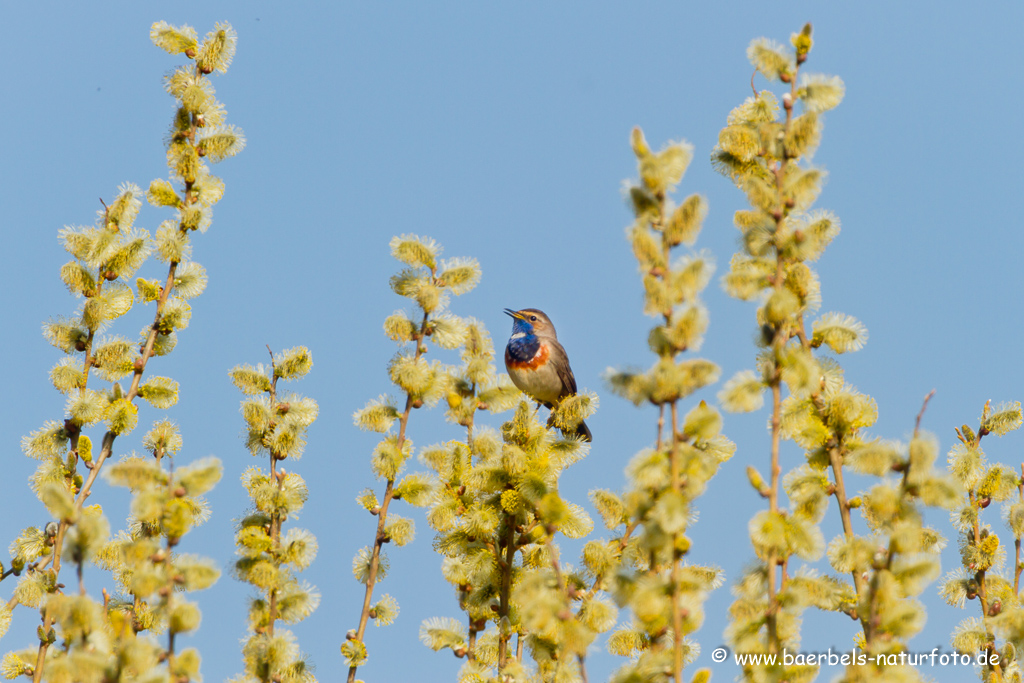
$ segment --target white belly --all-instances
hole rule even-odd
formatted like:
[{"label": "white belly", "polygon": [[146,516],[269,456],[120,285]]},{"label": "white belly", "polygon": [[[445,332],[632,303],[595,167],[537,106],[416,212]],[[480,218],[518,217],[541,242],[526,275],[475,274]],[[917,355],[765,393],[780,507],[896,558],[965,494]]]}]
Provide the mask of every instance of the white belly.
[{"label": "white belly", "polygon": [[523,368],[509,368],[509,374],[515,386],[531,397],[544,403],[555,404],[559,401],[562,389],[562,383],[560,378],[550,362],[534,370]]}]

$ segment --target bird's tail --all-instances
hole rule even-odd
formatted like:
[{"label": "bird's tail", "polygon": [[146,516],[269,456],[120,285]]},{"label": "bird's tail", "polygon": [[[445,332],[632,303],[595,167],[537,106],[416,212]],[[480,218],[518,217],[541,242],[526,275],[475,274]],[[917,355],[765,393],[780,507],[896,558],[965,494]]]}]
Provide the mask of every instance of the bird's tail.
[{"label": "bird's tail", "polygon": [[[592,442],[592,435],[585,422],[581,420],[576,428],[574,432],[562,431],[563,435],[567,437],[572,436],[579,438],[587,442]],[[554,417],[553,413],[549,417],[547,423],[548,429],[554,426]]]},{"label": "bird's tail", "polygon": [[585,422],[581,420],[578,425],[574,434],[576,436],[581,438],[587,442],[592,442],[592,435],[590,431]]}]

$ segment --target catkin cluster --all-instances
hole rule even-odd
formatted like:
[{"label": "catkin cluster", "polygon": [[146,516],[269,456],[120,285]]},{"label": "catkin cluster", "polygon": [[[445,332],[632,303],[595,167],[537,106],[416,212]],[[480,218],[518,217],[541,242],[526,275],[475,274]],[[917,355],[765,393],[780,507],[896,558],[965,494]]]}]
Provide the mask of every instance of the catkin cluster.
[{"label": "catkin cluster", "polygon": [[[978,615],[963,620],[953,632],[952,645],[958,652],[974,655],[981,652],[988,654],[987,663],[979,668],[980,679],[986,683],[1020,683],[1022,676],[1020,658],[1024,642],[1024,607],[1019,596],[1021,575],[1024,569],[1021,547],[1024,535],[1024,469],[1019,472],[1000,463],[989,461],[980,445],[986,435],[1002,436],[1021,427],[1024,420],[1019,401],[994,407],[989,402],[985,405],[976,431],[966,424],[956,430],[958,441],[948,453],[948,467],[952,477],[961,485],[961,494],[951,512],[951,521],[958,535],[961,566],[943,577],[940,594],[951,605],[963,608],[969,601],[977,603]],[[1014,546],[1012,565],[1008,560],[1009,550],[991,524],[983,520],[983,515],[992,502],[1002,502],[1002,516]]]},{"label": "catkin cluster", "polygon": [[[838,360],[829,355],[859,350],[868,338],[866,328],[852,316],[834,312],[821,313],[820,279],[812,265],[839,232],[839,221],[831,212],[813,209],[825,175],[808,161],[821,139],[822,113],[838,105],[845,91],[840,78],[800,73],[812,49],[811,26],[791,36],[792,50],[764,38],[752,42],[747,56],[761,76],[790,86],[780,99],[769,90],[758,91],[730,113],[711,161],[745,193],[750,208],[735,212],[734,222],[742,236],[742,251],[734,256],[722,284],[731,296],[757,302],[758,352],[756,370],[742,371],[728,381],[718,396],[726,410],[740,412],[760,409],[767,393],[771,398],[771,460],[767,477],[753,464],[746,469],[751,485],[769,504],[750,521],[750,538],[758,561],[737,580],[727,636],[737,652],[772,653],[799,648],[801,614],[809,607],[846,614],[860,624],[852,643],[872,655],[900,652],[924,624],[923,609],[916,598],[937,574],[942,535],[923,524],[923,506],[952,507],[958,490],[954,481],[934,469],[938,442],[916,429],[909,445],[884,441],[865,432],[878,420],[875,400],[848,384]],[[810,680],[818,674],[817,665],[780,663],[772,666],[744,665],[743,678],[749,681]],[[920,675],[910,666],[882,666],[854,662],[846,668],[843,681],[917,681]],[[820,527],[832,496],[836,501],[844,532],[827,544]],[[783,473],[780,442],[790,440],[805,453],[806,462]],[[860,496],[849,496],[843,473],[850,471],[880,479]],[[836,575],[821,575],[810,565],[797,566],[797,561],[815,562],[825,554]],[[853,511],[858,510],[868,533],[859,533],[854,525]]]},{"label": "catkin cluster", "polygon": [[[657,360],[648,371],[620,370],[609,372],[607,378],[612,390],[638,405],[656,405],[659,411],[654,445],[636,454],[626,468],[627,486],[622,494],[606,490],[591,491],[591,500],[614,535],[610,540],[591,540],[585,547],[583,561],[590,579],[590,592],[609,591],[617,604],[629,610],[633,618],[614,632],[607,643],[611,653],[631,659],[615,673],[614,680],[681,680],[683,669],[699,654],[699,646],[689,637],[703,622],[703,604],[711,590],[722,584],[722,572],[714,567],[689,564],[685,559],[692,546],[686,533],[694,519],[696,502],[721,464],[730,459],[736,447],[720,433],[723,421],[717,410],[701,401],[681,416],[680,403],[719,378],[719,367],[708,360],[683,356],[683,352],[699,350],[709,319],[700,297],[715,269],[707,253],[691,251],[676,257],[679,247],[695,245],[707,210],[705,200],[695,193],[676,205],[671,196],[692,158],[692,147],[684,142],[667,144],[660,152],[652,151],[638,128],[632,133],[632,146],[638,162],[639,180],[628,188],[635,219],[627,233],[644,284],[644,312],[658,321],[648,334],[648,343]],[[694,680],[706,680],[708,672],[703,669]]]},{"label": "catkin cluster", "polygon": [[[201,621],[198,607],[177,593],[207,588],[219,574],[210,562],[176,551],[186,533],[210,514],[202,496],[220,479],[221,467],[214,458],[174,467],[183,441],[174,424],[158,419],[142,441],[147,456],[131,454],[104,468],[118,437],[127,435],[138,425],[138,397],[160,410],[176,404],[179,385],[171,378],[145,375],[150,359],[172,352],[178,333],[190,324],[191,300],[203,292],[207,279],[203,267],[191,260],[192,236],[210,225],[212,207],[223,196],[224,182],[210,174],[208,165],[233,155],[245,145],[240,131],[224,124],[225,113],[207,76],[214,71],[225,72],[234,54],[236,38],[231,26],[219,24],[200,41],[194,29],[159,22],[150,29],[153,42],[171,54],[183,54],[193,61],[170,74],[164,84],[178,104],[166,146],[170,178],[154,180],[145,194],[130,182],[121,186],[115,199],[103,207],[94,226],[68,226],[59,233],[64,246],[73,258],[61,268],[61,279],[82,303],[74,315],[52,319],[43,326],[46,340],[66,354],[51,371],[53,386],[67,397],[63,421],[50,421],[22,441],[25,453],[41,462],[30,483],[54,520],[42,528],[26,528],[11,545],[12,565],[1,577],[21,576],[10,602],[0,607],[0,636],[9,624],[12,608],[19,604],[40,609],[39,647],[6,655],[1,666],[8,679],[24,674],[38,680],[139,680],[171,677],[180,682],[199,678],[199,654],[193,649],[176,651],[175,636],[195,630]],[[133,490],[132,512],[126,529],[110,540],[110,526],[100,505],[83,505],[101,469],[111,483]],[[136,341],[108,330],[131,311],[136,302],[155,304],[155,313]],[[88,594],[84,578],[84,564],[96,563],[113,572],[118,592],[99,601]],[[134,225],[143,199],[174,212],[152,235]],[[166,265],[166,276],[131,280],[152,252]],[[77,566],[78,595],[65,592],[62,561]],[[103,437],[95,441],[87,432],[98,427]],[[101,389],[90,385],[90,380],[110,383]],[[166,645],[155,638],[166,632]]]},{"label": "catkin cluster", "polygon": [[278,380],[291,381],[305,376],[312,367],[311,352],[303,346],[272,354],[270,368],[262,364],[237,366],[230,373],[233,383],[248,397],[241,403],[241,412],[246,425],[245,443],[251,455],[268,455],[269,470],[255,466],[245,469],[242,480],[253,506],[239,522],[235,541],[239,558],[233,566],[238,579],[255,587],[257,595],[250,599],[248,614],[249,635],[242,649],[246,672],[232,679],[236,683],[278,681],[282,683],[315,683],[312,667],[300,652],[294,634],[275,625],[279,620],[291,625],[306,618],[319,606],[320,595],[316,588],[297,579],[296,574],[306,569],[316,557],[318,546],[315,536],[308,530],[294,527],[284,530],[285,522],[300,513],[308,497],[308,489],[302,476],[283,467],[284,460],[297,461],[304,453],[307,431],[318,415],[318,405],[313,399],[293,394],[278,394]]},{"label": "catkin cluster", "polygon": [[[341,652],[349,666],[349,682],[354,682],[357,668],[367,661],[368,653],[364,641],[365,629],[371,618],[379,625],[390,624],[397,616],[399,605],[391,595],[385,595],[373,602],[375,585],[385,577],[390,563],[382,547],[388,542],[400,547],[412,541],[415,530],[411,519],[388,513],[393,500],[403,500],[414,506],[427,506],[431,500],[434,484],[426,474],[412,473],[401,476],[413,452],[413,444],[406,432],[412,410],[434,405],[447,396],[450,405],[458,406],[458,391],[446,366],[439,360],[428,361],[428,342],[437,349],[451,350],[462,346],[467,333],[467,322],[445,310],[451,298],[472,290],[480,280],[480,268],[475,260],[463,258],[440,259],[441,248],[433,239],[404,234],[391,240],[392,255],[407,266],[390,279],[391,290],[416,304],[415,318],[402,310],[385,319],[384,333],[400,347],[388,366],[389,378],[406,398],[401,409],[393,398],[385,396],[372,400],[353,416],[356,425],[363,429],[385,434],[372,454],[371,465],[375,477],[386,482],[382,497],[369,488],[357,499],[364,509],[378,519],[373,544],[359,550],[353,560],[353,573],[357,581],[365,585],[364,599],[357,627],[348,631]],[[397,423],[397,433],[391,429]]]}]

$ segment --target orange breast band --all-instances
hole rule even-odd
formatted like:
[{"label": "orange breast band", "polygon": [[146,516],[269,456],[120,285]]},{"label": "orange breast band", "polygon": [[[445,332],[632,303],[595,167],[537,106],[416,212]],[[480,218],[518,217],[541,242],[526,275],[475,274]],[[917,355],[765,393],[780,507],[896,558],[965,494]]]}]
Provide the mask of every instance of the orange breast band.
[{"label": "orange breast band", "polygon": [[549,358],[550,354],[549,345],[541,343],[537,351],[531,360],[523,362],[515,361],[511,361],[511,366],[518,370],[535,370],[545,364]]}]

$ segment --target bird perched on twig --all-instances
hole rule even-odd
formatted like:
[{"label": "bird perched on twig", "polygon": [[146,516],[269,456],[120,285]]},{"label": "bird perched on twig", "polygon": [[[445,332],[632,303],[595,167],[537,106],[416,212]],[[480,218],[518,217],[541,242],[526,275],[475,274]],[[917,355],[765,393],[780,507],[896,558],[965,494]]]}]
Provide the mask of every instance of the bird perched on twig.
[{"label": "bird perched on twig", "polygon": [[[551,409],[564,398],[577,394],[577,385],[565,350],[558,341],[555,329],[548,316],[540,310],[529,308],[516,311],[505,309],[505,313],[514,319],[512,333],[505,351],[505,362],[507,371],[515,386],[536,401]],[[585,422],[581,421],[574,434],[589,442],[592,438],[591,433]]]}]

